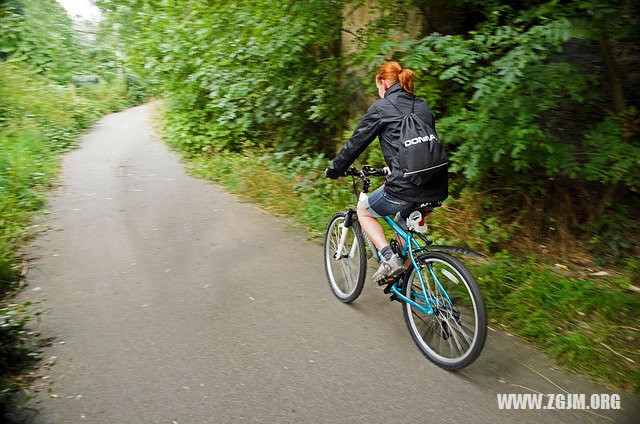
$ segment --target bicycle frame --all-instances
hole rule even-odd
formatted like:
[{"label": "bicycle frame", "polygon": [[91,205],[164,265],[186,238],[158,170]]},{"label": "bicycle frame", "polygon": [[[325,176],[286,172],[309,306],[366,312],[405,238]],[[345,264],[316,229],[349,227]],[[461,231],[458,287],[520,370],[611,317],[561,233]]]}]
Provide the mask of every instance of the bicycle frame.
[{"label": "bicycle frame", "polygon": [[[415,293],[414,295],[425,301],[426,308],[403,295],[398,288],[398,281],[393,283],[391,290],[398,299],[408,303],[429,315],[433,315],[434,311],[430,304],[432,301],[427,294],[422,274],[419,272],[420,268],[415,260],[414,245],[417,252],[426,250],[416,241],[411,231],[405,231],[392,219],[388,215],[382,218],[393,230],[398,235],[405,240],[400,255],[402,259],[406,258],[408,254],[414,267],[418,272],[417,272],[423,293],[422,295]],[[448,299],[448,295],[429,266],[430,272],[435,281]]]}]

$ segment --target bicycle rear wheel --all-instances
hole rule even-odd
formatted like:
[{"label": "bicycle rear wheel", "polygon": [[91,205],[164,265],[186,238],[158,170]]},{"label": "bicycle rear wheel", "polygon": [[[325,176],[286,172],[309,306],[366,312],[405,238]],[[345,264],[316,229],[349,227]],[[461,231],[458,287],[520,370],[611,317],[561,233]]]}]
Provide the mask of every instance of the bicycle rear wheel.
[{"label": "bicycle rear wheel", "polygon": [[430,252],[420,256],[417,262],[422,267],[418,271],[422,276],[427,296],[424,296],[423,288],[415,268],[405,274],[402,291],[405,296],[428,310],[427,300],[434,312],[431,316],[419,308],[407,302],[403,302],[403,312],[408,329],[417,346],[430,361],[447,370],[455,370],[468,366],[478,357],[485,343],[487,330],[487,320],[485,302],[471,272],[457,259],[447,254],[439,252]]},{"label": "bicycle rear wheel", "polygon": [[[361,228],[358,221],[354,219],[349,227],[344,226],[347,213],[339,212],[334,215],[329,222],[325,235],[324,246],[324,260],[326,273],[329,284],[335,296],[343,302],[348,303],[353,302],[360,294],[363,288],[366,275],[366,257],[365,246]],[[337,253],[340,246],[341,251],[339,257]]]}]

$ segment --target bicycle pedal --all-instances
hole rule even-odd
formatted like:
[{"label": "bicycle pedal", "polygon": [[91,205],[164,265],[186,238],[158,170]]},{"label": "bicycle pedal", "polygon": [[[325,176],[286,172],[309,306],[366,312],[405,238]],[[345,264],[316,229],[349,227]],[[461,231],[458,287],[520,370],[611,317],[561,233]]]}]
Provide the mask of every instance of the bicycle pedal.
[{"label": "bicycle pedal", "polygon": [[390,297],[389,300],[392,301],[400,301],[400,300],[394,292]]},{"label": "bicycle pedal", "polygon": [[378,281],[378,285],[381,286],[391,284],[395,282],[397,278],[397,275],[394,275],[386,277],[383,279]]}]

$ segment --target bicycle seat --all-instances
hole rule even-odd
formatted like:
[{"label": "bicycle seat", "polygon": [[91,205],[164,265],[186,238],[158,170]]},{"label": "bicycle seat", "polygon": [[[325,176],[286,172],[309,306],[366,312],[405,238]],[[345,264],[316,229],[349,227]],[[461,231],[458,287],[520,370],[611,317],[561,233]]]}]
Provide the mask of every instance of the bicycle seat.
[{"label": "bicycle seat", "polygon": [[420,226],[424,225],[424,219],[437,207],[441,206],[443,202],[441,201],[433,201],[420,204],[417,207],[403,211],[397,213],[393,220],[404,230],[407,231],[408,229],[407,220],[413,213],[417,211],[422,215],[422,219],[419,224]]},{"label": "bicycle seat", "polygon": [[437,207],[442,206],[443,202],[444,201],[430,201],[432,202],[428,202],[420,204],[418,208],[414,209],[422,212],[431,212]]}]

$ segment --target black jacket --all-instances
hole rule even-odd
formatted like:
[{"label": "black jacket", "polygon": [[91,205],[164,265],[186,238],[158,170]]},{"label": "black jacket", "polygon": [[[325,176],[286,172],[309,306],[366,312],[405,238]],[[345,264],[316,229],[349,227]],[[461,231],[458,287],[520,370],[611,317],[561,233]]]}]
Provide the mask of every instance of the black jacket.
[{"label": "black jacket", "polygon": [[412,104],[415,97],[414,112],[435,130],[435,119],[427,103],[422,99],[404,91],[398,82],[385,91],[384,99],[376,100],[369,109],[346,144],[337,155],[327,171],[327,176],[333,178],[341,176],[378,135],[384,159],[392,172],[386,177],[385,191],[398,199],[415,202],[427,202],[444,200],[448,194],[448,174],[446,168],[439,172],[426,185],[418,186],[405,179],[398,160],[398,155],[400,143],[399,128],[403,116],[393,105],[407,114],[411,113]]}]

